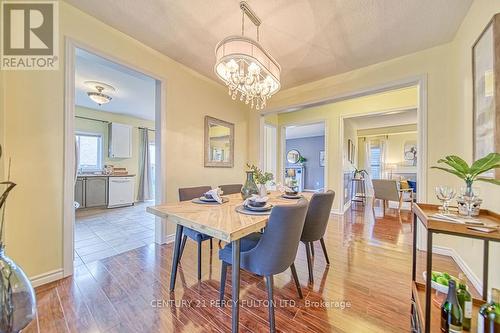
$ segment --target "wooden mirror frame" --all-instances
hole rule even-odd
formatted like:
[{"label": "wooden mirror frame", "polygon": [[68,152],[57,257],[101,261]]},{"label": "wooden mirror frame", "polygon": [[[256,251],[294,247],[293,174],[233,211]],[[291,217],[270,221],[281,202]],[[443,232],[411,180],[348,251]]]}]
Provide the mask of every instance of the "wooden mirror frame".
[{"label": "wooden mirror frame", "polygon": [[[234,167],[234,124],[232,123],[208,116],[205,116],[204,129],[204,167],[225,168],[230,168]],[[229,137],[230,143],[230,147],[229,162],[220,162],[210,161],[210,149],[209,126],[210,124],[214,124],[230,128],[230,133]]]}]

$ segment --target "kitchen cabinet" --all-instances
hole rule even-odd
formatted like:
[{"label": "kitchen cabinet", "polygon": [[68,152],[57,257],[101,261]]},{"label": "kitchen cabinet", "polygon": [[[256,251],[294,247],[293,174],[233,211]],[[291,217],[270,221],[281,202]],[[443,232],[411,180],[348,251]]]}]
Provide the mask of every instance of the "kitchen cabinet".
[{"label": "kitchen cabinet", "polygon": [[109,148],[109,158],[132,158],[132,126],[113,122],[109,124],[109,140],[108,144]]},{"label": "kitchen cabinet", "polygon": [[87,177],[83,177],[79,176],[75,184],[75,201],[80,204],[79,208],[106,207],[108,202],[108,177],[91,176]]},{"label": "kitchen cabinet", "polygon": [[83,178],[78,178],[75,185],[75,196],[74,201],[78,203],[80,208],[85,206],[84,195],[85,182]]},{"label": "kitchen cabinet", "polygon": [[107,177],[87,177],[85,184],[85,207],[89,208],[90,207],[99,207],[107,205],[107,191],[108,193],[107,184]]}]

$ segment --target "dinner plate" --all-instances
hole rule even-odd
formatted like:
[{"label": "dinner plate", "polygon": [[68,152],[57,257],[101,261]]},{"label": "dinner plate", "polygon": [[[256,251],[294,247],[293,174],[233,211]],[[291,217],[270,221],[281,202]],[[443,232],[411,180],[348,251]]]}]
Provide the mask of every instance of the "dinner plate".
[{"label": "dinner plate", "polygon": [[271,204],[266,204],[265,206],[261,207],[256,207],[248,205],[245,205],[244,208],[251,211],[262,212],[268,211],[272,209],[273,205]]},{"label": "dinner plate", "polygon": [[199,200],[206,202],[215,202],[217,201],[213,198],[208,198],[204,196],[201,196],[200,198],[199,196]]},{"label": "dinner plate", "polygon": [[282,197],[286,199],[299,199],[303,197],[301,194],[293,195],[282,194]]}]

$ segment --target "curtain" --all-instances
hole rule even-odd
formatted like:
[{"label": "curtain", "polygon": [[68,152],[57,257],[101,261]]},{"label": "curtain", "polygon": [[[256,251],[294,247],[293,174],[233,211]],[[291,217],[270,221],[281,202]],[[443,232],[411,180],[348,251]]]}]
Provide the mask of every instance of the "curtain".
[{"label": "curtain", "polygon": [[387,153],[386,154],[387,148],[387,137],[384,136],[383,138],[380,138],[380,171],[381,179],[386,179],[388,178],[386,165],[386,161]]},{"label": "curtain", "polygon": [[365,186],[366,196],[370,197],[374,197],[374,192],[371,174],[371,141],[366,139],[365,140],[365,148],[364,146],[365,151],[365,155],[364,168],[367,172],[365,176]]},{"label": "curtain", "polygon": [[149,146],[148,129],[144,129],[140,128],[139,131],[140,135],[139,158],[139,172],[138,177],[139,181],[137,201],[141,202],[152,199],[152,187],[151,168],[149,150]]}]

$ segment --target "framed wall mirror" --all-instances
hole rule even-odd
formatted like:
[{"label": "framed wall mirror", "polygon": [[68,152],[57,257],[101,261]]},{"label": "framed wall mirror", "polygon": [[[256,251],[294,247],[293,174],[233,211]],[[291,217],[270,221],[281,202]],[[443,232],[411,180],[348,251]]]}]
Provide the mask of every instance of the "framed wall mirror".
[{"label": "framed wall mirror", "polygon": [[299,162],[301,154],[300,156],[300,152],[294,149],[289,151],[288,151],[286,156],[288,163],[293,164],[295,164]]},{"label": "framed wall mirror", "polygon": [[204,131],[205,135],[204,142],[205,150],[204,155],[205,167],[215,167],[232,168],[234,165],[234,124],[218,119],[209,116],[205,116],[205,129]]}]

